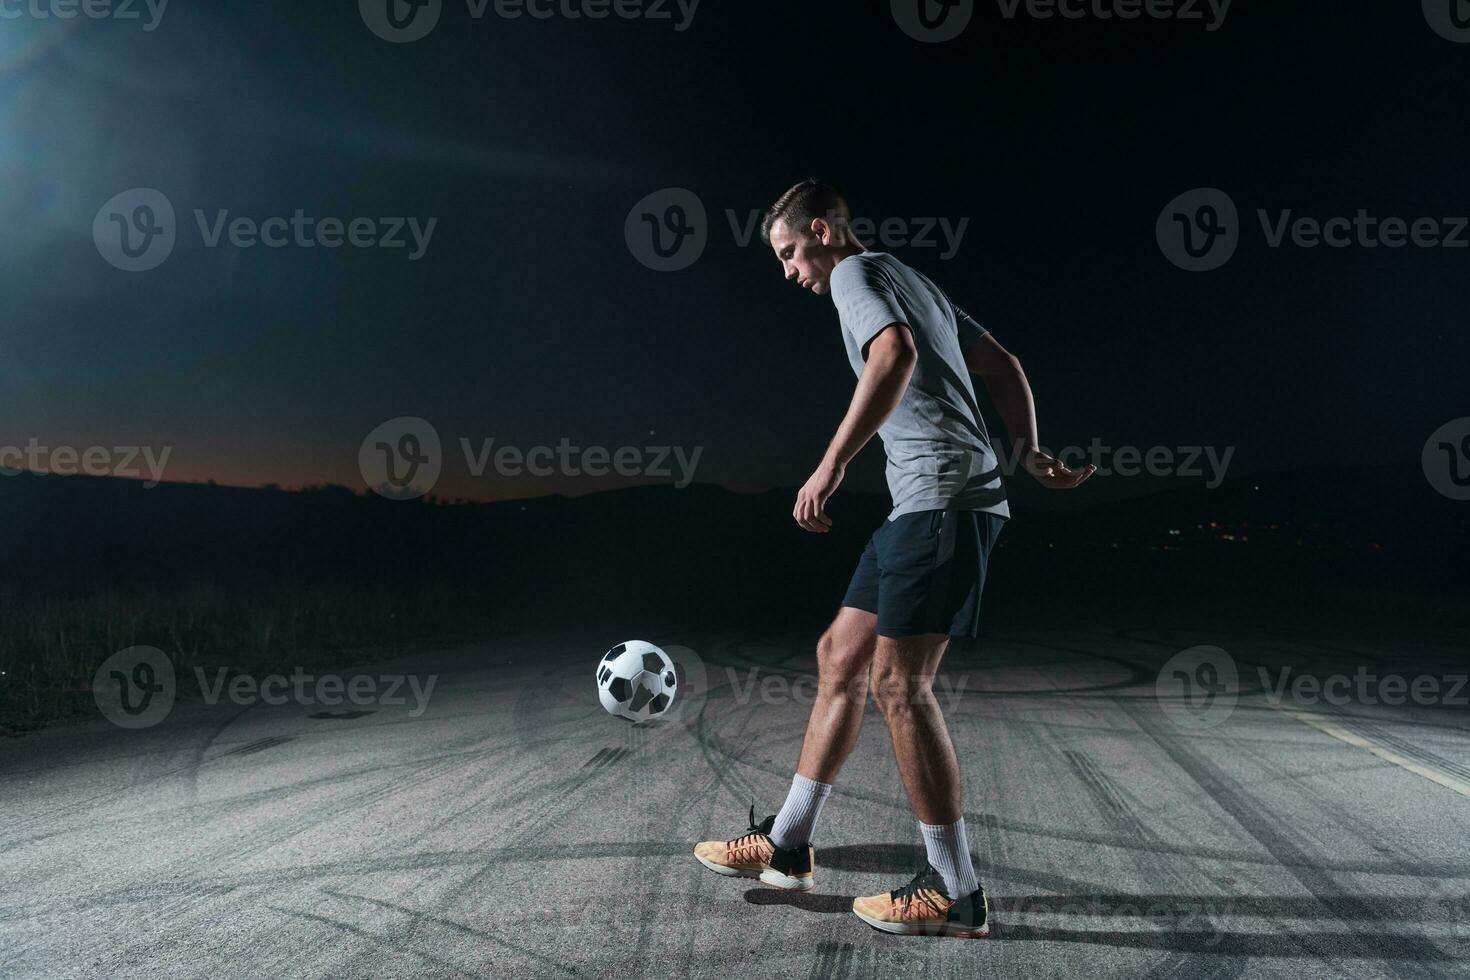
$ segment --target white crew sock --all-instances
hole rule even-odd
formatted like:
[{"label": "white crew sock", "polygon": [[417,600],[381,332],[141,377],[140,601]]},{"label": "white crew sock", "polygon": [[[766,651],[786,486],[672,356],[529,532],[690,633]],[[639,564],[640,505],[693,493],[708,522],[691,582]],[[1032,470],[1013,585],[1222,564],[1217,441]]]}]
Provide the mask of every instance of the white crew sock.
[{"label": "white crew sock", "polygon": [[783,849],[809,844],[824,802],[832,790],[832,785],[811,780],[796,774],[786,800],[777,815],[770,836],[773,843]]},{"label": "white crew sock", "polygon": [[920,821],[919,825],[925,844],[929,863],[943,878],[946,890],[951,899],[958,900],[971,895],[979,886],[968,847],[964,819],[960,818],[957,822],[947,825],[929,825]]}]

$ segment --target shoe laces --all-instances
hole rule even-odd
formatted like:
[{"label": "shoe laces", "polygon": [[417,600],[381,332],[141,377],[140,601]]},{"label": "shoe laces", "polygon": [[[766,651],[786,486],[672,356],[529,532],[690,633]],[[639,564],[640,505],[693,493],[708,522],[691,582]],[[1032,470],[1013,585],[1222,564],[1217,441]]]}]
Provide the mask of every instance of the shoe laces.
[{"label": "shoe laces", "polygon": [[768,839],[762,824],[757,822],[754,815],[754,807],[752,803],[749,814],[749,826],[746,833],[726,843],[729,860],[743,861],[757,856],[757,850],[761,839]]},{"label": "shoe laces", "polygon": [[[939,904],[949,898],[944,891],[942,885],[936,886],[934,879],[938,873],[926,860],[907,884],[890,892],[890,899],[904,917],[923,915],[930,911],[941,916],[948,915],[949,905]],[[940,896],[940,902],[935,901],[934,895]]]}]

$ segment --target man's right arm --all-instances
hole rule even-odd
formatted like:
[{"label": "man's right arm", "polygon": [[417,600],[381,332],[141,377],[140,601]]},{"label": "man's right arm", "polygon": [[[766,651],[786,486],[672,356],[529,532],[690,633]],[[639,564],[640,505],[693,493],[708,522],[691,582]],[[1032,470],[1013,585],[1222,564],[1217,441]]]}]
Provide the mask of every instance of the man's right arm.
[{"label": "man's right arm", "polygon": [[1095,472],[1096,467],[1091,464],[1076,472],[1040,450],[1033,394],[1019,360],[986,332],[963,351],[964,361],[970,372],[980,377],[1011,438],[1014,451],[1028,471],[1047,487],[1063,489],[1078,486]]}]

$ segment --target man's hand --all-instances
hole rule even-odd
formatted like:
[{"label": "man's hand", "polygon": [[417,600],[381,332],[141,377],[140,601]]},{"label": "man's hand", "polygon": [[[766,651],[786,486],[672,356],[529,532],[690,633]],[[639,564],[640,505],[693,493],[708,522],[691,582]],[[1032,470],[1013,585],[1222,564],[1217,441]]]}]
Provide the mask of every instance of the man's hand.
[{"label": "man's hand", "polygon": [[814,472],[798,493],[792,516],[802,528],[812,532],[825,533],[830,529],[832,522],[825,512],[825,504],[840,484],[845,474],[845,466],[824,460]]},{"label": "man's hand", "polygon": [[1066,489],[1075,488],[1088,479],[1098,469],[1094,464],[1088,464],[1080,470],[1072,470],[1058,460],[1044,453],[1034,450],[1026,453],[1024,467],[1044,486],[1050,489]]}]

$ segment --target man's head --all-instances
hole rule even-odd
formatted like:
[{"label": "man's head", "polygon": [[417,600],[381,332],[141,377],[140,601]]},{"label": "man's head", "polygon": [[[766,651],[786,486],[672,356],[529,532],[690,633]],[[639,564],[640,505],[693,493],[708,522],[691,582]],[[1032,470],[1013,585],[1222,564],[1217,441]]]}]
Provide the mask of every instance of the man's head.
[{"label": "man's head", "polygon": [[767,211],[762,227],[762,233],[781,262],[786,277],[822,296],[828,292],[831,272],[840,261],[848,256],[865,250],[852,233],[848,206],[840,191],[812,177],[788,189]]}]

